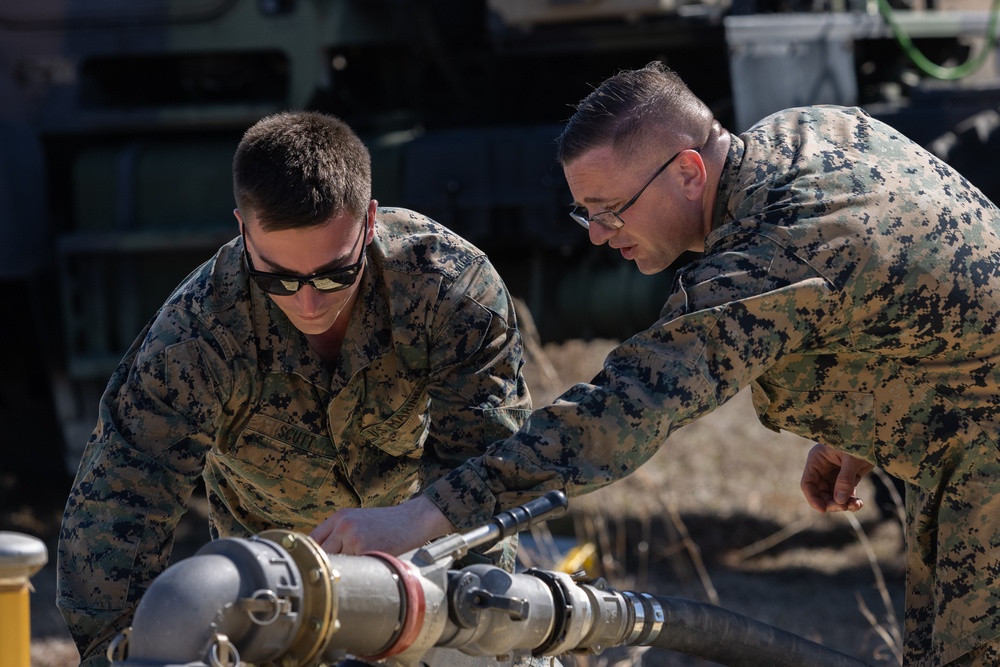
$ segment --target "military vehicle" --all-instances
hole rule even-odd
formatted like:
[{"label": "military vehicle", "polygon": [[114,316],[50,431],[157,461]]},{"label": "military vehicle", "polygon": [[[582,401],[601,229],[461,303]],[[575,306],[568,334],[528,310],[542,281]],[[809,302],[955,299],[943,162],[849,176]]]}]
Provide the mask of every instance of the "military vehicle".
[{"label": "military vehicle", "polygon": [[[542,339],[626,335],[654,319],[671,276],[646,277],[589,241],[566,216],[569,192],[553,157],[553,140],[574,104],[611,73],[658,59],[678,71],[730,129],[739,130],[778,107],[809,103],[860,104],[922,143],[937,145],[992,196],[999,192],[995,161],[978,160],[992,148],[999,98],[990,34],[995,11],[856,5],[856,0],[169,0],[35,0],[29,3],[5,2],[0,8],[0,274],[6,300],[0,403],[8,438],[2,470],[50,475],[55,461],[72,471],[96,418],[96,403],[115,364],[173,286],[236,232],[230,181],[231,155],[244,129],[266,114],[290,107],[334,112],[359,130],[373,152],[375,197],[383,204],[413,207],[448,225],[485,249],[535,317]],[[913,52],[945,66],[985,53],[983,66],[971,77],[941,80],[914,65]]]}]

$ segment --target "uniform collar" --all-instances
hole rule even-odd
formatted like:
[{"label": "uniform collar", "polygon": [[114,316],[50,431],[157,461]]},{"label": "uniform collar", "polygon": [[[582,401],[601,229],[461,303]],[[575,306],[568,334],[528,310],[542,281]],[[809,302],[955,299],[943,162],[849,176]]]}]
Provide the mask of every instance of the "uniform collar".
[{"label": "uniform collar", "polygon": [[712,225],[712,231],[716,230],[731,222],[735,219],[735,212],[732,207],[734,190],[739,187],[738,175],[743,165],[743,160],[745,152],[745,144],[741,138],[734,133],[730,133],[731,141],[727,157],[720,176],[715,202]]}]

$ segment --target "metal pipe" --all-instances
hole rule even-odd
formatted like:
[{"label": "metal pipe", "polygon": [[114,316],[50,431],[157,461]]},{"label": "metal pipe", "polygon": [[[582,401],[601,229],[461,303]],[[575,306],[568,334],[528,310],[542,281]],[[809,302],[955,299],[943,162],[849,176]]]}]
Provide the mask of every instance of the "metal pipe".
[{"label": "metal pipe", "polygon": [[109,659],[126,667],[165,667],[174,665],[228,667],[244,660],[251,663],[273,662],[284,667],[358,660],[380,661],[399,667],[414,667],[421,664],[459,664],[449,657],[439,663],[427,658],[436,651],[456,649],[467,656],[558,655],[571,651],[598,653],[611,646],[652,646],[697,656],[731,667],[754,667],[765,664],[775,667],[861,667],[865,663],[791,633],[716,606],[684,599],[613,590],[603,581],[582,583],[563,573],[535,570],[512,574],[491,565],[477,565],[450,571],[453,560],[484,539],[507,535],[564,507],[564,496],[537,500],[468,535],[451,535],[399,558],[378,552],[361,556],[327,555],[310,537],[276,529],[249,539],[225,539],[208,544],[193,557],[171,567],[153,583],[138,607],[130,635],[122,635],[109,651]]}]

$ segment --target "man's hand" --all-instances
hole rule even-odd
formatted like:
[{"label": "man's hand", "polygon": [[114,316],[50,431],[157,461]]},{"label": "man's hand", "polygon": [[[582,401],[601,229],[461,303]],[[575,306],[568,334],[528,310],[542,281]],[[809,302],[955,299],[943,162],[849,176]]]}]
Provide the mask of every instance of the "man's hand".
[{"label": "man's hand", "polygon": [[864,505],[863,501],[855,495],[858,482],[873,469],[873,465],[824,445],[816,444],[809,452],[801,480],[800,487],[810,506],[821,512],[844,511],[857,511]]},{"label": "man's hand", "polygon": [[378,551],[394,555],[399,555],[423,545],[428,541],[454,531],[454,526],[427,497],[421,495],[394,507],[338,510],[310,533],[310,537],[317,541],[326,552],[333,554],[359,555],[371,551]]}]

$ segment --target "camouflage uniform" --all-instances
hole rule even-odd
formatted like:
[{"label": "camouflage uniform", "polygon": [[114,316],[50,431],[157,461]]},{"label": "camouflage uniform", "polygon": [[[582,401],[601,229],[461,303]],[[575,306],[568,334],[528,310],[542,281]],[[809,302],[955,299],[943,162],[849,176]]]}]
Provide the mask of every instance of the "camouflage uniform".
[{"label": "camouflage uniform", "polygon": [[1000,432],[1000,211],[959,174],[884,124],[855,109],[818,107],[787,110],[768,117],[740,137],[733,136],[720,184],[704,256],[680,272],[658,322],[613,350],[593,383],[574,386],[548,407],[535,411],[517,435],[432,485],[427,494],[458,525],[479,522],[498,506],[509,506],[547,489],[562,487],[577,495],[617,480],[644,463],[675,429],[716,408],[749,384],[762,423],[812,438],[874,464],[908,482],[906,664],[943,665],[1000,633],[1000,460],[997,443]]},{"label": "camouflage uniform", "polygon": [[[274,527],[309,532],[338,508],[388,506],[407,499],[420,487],[482,451],[488,443],[511,435],[527,415],[531,402],[521,375],[521,344],[506,287],[481,251],[427,218],[405,210],[380,209],[357,301],[336,367],[326,367],[272,300],[247,279],[241,238],[234,239],[181,283],[132,347],[112,377],[100,405],[99,422],[87,446],[66,508],[59,546],[58,603],[88,665],[104,663],[99,645],[129,624],[134,607],[155,576],[166,566],[177,524],[201,475],[209,493],[211,536],[247,536]],[[512,567],[513,544],[507,544],[500,564]]]}]

